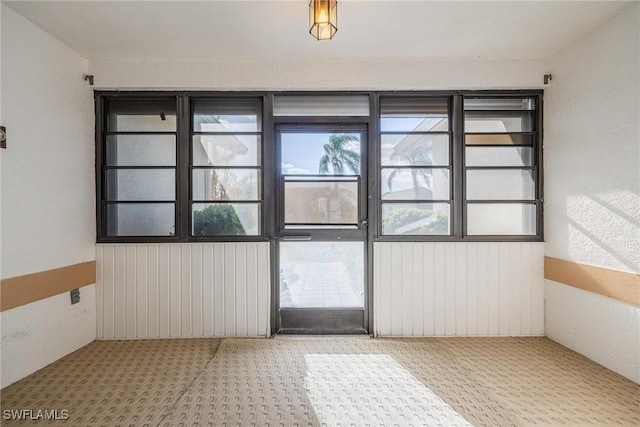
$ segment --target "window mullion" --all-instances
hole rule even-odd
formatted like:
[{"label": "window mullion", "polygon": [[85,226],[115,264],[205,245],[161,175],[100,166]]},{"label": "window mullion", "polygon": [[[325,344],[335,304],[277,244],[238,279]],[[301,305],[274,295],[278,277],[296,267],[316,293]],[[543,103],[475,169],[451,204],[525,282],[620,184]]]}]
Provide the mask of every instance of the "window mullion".
[{"label": "window mullion", "polygon": [[452,145],[451,162],[453,170],[452,190],[453,206],[453,235],[457,238],[462,238],[466,233],[465,219],[466,213],[464,176],[464,122],[463,99],[462,95],[453,95],[451,116],[452,118]]},{"label": "window mullion", "polygon": [[190,206],[189,202],[190,196],[190,150],[191,145],[190,136],[191,126],[190,103],[189,97],[185,95],[179,95],[177,101],[178,114],[177,129],[177,196],[176,219],[176,231],[180,240],[184,240],[189,236],[190,218]]}]

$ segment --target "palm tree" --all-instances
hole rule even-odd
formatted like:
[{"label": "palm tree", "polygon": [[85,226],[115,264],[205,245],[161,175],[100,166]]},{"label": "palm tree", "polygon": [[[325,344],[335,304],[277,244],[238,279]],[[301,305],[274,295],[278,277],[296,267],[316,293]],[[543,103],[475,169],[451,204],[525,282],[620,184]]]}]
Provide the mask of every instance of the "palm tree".
[{"label": "palm tree", "polygon": [[359,174],[360,155],[356,152],[348,148],[348,143],[358,141],[357,136],[346,134],[333,134],[329,137],[329,141],[323,147],[325,153],[321,158],[319,164],[319,174],[328,174],[330,165],[334,175],[343,175],[345,172],[345,166],[355,174]]},{"label": "palm tree", "polygon": [[[431,151],[425,144],[408,151],[394,152],[390,158],[391,162],[400,160],[409,165],[428,165],[433,164],[433,160]],[[432,190],[433,186],[433,179],[431,169],[426,170],[422,169],[410,168],[411,173],[415,198],[420,199],[420,189]],[[393,182],[401,169],[394,169],[389,175],[387,179],[387,184],[389,188],[389,192],[392,192],[392,188]],[[420,177],[425,185],[420,185]]]}]

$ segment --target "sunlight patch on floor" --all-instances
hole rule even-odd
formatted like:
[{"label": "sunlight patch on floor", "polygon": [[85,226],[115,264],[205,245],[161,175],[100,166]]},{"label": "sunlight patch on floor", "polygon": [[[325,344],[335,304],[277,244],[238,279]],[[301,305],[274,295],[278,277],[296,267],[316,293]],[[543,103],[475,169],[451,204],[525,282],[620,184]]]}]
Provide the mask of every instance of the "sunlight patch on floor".
[{"label": "sunlight patch on floor", "polygon": [[324,425],[364,424],[369,423],[380,425],[444,425],[471,426],[466,420],[390,356],[377,354],[305,354],[305,361],[307,366],[305,386],[308,397],[320,423]]}]

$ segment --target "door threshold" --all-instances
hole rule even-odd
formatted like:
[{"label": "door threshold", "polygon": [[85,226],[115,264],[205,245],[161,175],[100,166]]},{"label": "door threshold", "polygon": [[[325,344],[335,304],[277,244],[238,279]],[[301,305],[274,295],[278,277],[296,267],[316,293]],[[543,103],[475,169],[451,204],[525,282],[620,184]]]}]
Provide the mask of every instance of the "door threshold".
[{"label": "door threshold", "polygon": [[335,334],[323,334],[319,333],[313,334],[306,334],[300,333],[290,334],[276,333],[273,337],[273,339],[282,340],[297,340],[320,339],[371,339],[371,336],[365,333],[359,333],[357,334],[353,333],[345,334],[347,333]]}]

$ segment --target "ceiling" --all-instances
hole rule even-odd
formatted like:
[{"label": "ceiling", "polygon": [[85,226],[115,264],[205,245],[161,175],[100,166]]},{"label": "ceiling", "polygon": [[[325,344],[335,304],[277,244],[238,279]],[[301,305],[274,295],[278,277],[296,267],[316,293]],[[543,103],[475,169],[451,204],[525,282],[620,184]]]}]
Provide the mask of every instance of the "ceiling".
[{"label": "ceiling", "polygon": [[471,59],[516,60],[548,58],[612,17],[631,2],[603,1],[531,1],[494,2],[484,1],[461,2],[401,1],[374,1],[342,0],[338,2],[338,32],[333,40],[318,42],[308,34],[308,0],[268,1],[86,1],[2,1],[8,6],[36,24],[90,60],[261,61],[316,60],[386,60],[391,59],[448,60]]}]

